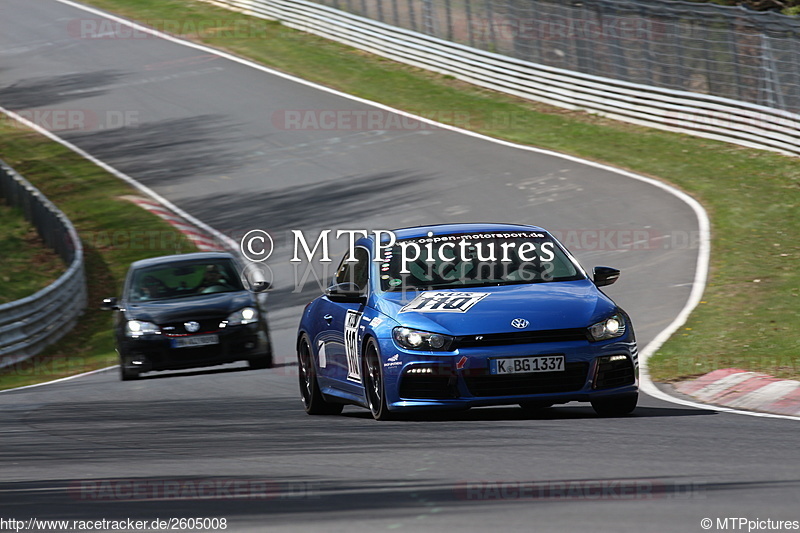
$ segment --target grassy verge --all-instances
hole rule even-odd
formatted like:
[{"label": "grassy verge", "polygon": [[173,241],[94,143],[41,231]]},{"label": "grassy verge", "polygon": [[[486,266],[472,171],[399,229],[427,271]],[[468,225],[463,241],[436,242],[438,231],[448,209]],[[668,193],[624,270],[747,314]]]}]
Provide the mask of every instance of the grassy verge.
[{"label": "grassy verge", "polygon": [[692,194],[706,206],[713,222],[713,251],[710,281],[704,300],[683,330],[675,335],[651,361],[654,378],[667,381],[732,366],[795,378],[800,377],[800,342],[795,332],[800,331],[800,273],[796,267],[800,249],[795,237],[800,229],[800,160],[692,137],[622,124],[579,112],[569,112],[477,88],[453,79],[406,66],[281,26],[190,0],[90,0],[92,4],[160,28],[175,29],[189,38],[254,59],[270,66],[346,92],[497,137],[565,152],[660,178]]},{"label": "grassy verge", "polygon": [[[84,244],[89,306],[74,330],[58,343],[31,360],[0,370],[0,389],[33,384],[115,364],[116,358],[111,331],[111,313],[98,310],[99,303],[104,297],[116,295],[128,266],[131,262],[142,258],[172,253],[194,251],[194,246],[165,222],[121,197],[135,192],[129,186],[63,147],[37,134],[0,121],[0,156],[38,188],[65,213],[75,226]],[[15,259],[28,261],[18,269],[27,275],[27,284],[41,277],[38,251],[21,248],[15,251]],[[0,234],[5,242],[8,231],[20,233],[18,219],[5,217],[0,209]],[[64,266],[56,256],[60,270],[56,276],[63,272]]]},{"label": "grassy verge", "polygon": [[[0,284],[3,288],[0,292],[0,305],[31,295],[47,286],[58,278],[65,270],[65,266],[57,254],[45,245],[33,225],[26,220],[21,210],[4,204],[0,198],[0,255],[3,265],[0,274]],[[37,265],[37,269],[31,269],[31,262]]]}]

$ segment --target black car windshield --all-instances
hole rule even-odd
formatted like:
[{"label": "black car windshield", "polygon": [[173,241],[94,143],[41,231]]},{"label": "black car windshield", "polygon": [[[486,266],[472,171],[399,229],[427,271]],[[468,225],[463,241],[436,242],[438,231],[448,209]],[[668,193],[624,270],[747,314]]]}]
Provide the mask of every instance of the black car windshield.
[{"label": "black car windshield", "polygon": [[235,268],[230,260],[217,260],[190,262],[184,261],[142,268],[137,270],[133,273],[129,288],[129,301],[136,302],[162,300],[217,293],[239,291],[243,290],[243,286]]},{"label": "black car windshield", "polygon": [[522,231],[442,235],[400,240],[390,249],[382,249],[380,269],[381,288],[386,291],[396,291],[455,288],[566,281],[584,279],[582,272],[546,232]]}]

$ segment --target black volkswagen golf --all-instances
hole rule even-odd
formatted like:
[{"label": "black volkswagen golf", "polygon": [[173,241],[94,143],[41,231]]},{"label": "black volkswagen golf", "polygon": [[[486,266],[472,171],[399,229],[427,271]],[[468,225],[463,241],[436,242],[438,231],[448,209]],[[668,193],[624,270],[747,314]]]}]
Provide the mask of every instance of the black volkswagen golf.
[{"label": "black volkswagen golf", "polygon": [[121,298],[106,298],[102,308],[115,311],[114,326],[122,380],[136,379],[143,372],[208,366],[246,360],[251,368],[266,368],[272,365],[272,352],[266,316],[260,293],[267,285],[246,288],[234,257],[229,253],[210,252],[159,257],[134,262],[130,267],[125,281]]}]

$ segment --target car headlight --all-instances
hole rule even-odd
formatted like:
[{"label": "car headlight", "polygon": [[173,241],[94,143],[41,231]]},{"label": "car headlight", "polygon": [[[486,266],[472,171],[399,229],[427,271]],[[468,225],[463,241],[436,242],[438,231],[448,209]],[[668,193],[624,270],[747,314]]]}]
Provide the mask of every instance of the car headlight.
[{"label": "car headlight", "polygon": [[397,344],[404,348],[412,350],[431,351],[448,351],[454,340],[451,336],[423,331],[402,327],[395,327],[393,330],[393,337]]},{"label": "car headlight", "polygon": [[625,334],[626,328],[625,318],[620,314],[616,314],[600,322],[593,324],[587,329],[591,340],[598,341],[610,339],[619,337]]},{"label": "car headlight", "polygon": [[149,322],[133,320],[129,320],[126,325],[126,334],[127,336],[136,338],[147,334],[158,334],[160,331],[157,325]]},{"label": "car headlight", "polygon": [[251,307],[245,307],[229,315],[226,321],[228,326],[244,325],[253,323],[258,320],[258,313],[256,309]]}]

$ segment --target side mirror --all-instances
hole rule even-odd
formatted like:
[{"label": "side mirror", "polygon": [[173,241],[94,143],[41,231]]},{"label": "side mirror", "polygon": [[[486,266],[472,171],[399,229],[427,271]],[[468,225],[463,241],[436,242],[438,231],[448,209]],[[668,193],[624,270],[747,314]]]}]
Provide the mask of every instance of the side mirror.
[{"label": "side mirror", "polygon": [[251,285],[251,289],[253,292],[260,293],[266,292],[272,288],[272,284],[265,280],[261,280],[257,281],[253,281]]},{"label": "side mirror", "polygon": [[342,303],[366,303],[366,297],[355,283],[340,283],[332,286],[325,290],[325,295],[332,301]]},{"label": "side mirror", "polygon": [[620,271],[611,267],[601,266],[596,266],[593,270],[593,280],[596,286],[600,287],[610,285],[616,282],[620,275]]},{"label": "side mirror", "polygon": [[101,305],[101,310],[105,310],[110,311],[119,310],[118,302],[116,297],[104,298]]}]

